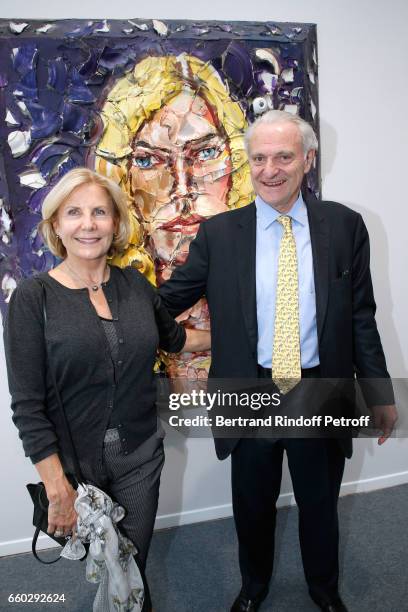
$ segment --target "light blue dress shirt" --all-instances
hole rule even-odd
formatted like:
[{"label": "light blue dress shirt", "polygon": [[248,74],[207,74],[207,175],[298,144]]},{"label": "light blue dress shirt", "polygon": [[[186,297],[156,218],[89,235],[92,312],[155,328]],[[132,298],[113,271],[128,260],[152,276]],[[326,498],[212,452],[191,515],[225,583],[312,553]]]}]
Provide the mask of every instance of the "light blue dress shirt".
[{"label": "light blue dress shirt", "polygon": [[[257,213],[256,252],[256,282],[258,337],[258,363],[265,368],[271,368],[274,336],[275,307],[279,249],[284,228],[276,220],[281,214],[257,196],[255,202]],[[311,240],[306,206],[301,193],[288,214],[292,219],[292,229],[296,244],[298,264],[300,341],[301,353],[301,368],[311,368],[319,365],[318,342],[316,320],[316,304]]]}]

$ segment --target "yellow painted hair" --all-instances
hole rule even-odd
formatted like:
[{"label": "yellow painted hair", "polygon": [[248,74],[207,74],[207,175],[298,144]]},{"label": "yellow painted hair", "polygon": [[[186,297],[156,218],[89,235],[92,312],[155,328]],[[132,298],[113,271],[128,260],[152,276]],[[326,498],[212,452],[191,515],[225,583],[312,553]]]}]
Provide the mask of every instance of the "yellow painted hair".
[{"label": "yellow painted hair", "polygon": [[[129,156],[132,152],[131,144],[135,135],[152,115],[187,87],[191,88],[207,102],[214,112],[219,124],[223,128],[231,151],[232,181],[227,203],[230,208],[242,207],[252,201],[254,197],[250,178],[249,167],[244,145],[244,134],[247,124],[244,113],[240,105],[232,100],[227,87],[210,63],[206,63],[195,57],[183,53],[178,56],[149,56],[138,63],[134,69],[118,80],[109,93],[101,111],[104,126],[104,130],[95,152],[95,171],[112,179],[127,193],[131,202],[130,185],[128,178]],[[134,229],[127,253],[115,262],[119,266],[135,265],[153,282],[155,282],[154,267],[150,257],[143,247],[143,237],[139,223],[130,207],[131,222]]]}]

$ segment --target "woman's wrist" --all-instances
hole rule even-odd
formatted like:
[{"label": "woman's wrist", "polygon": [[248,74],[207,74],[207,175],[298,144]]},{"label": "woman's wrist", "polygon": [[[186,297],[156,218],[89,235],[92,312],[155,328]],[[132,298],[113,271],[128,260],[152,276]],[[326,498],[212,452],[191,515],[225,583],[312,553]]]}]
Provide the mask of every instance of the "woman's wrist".
[{"label": "woman's wrist", "polygon": [[71,486],[64,473],[58,454],[55,453],[37,463],[35,466],[45,486],[48,498],[51,503],[55,502],[66,496],[67,491]]},{"label": "woman's wrist", "polygon": [[55,505],[62,501],[66,499],[70,496],[72,487],[64,474],[62,477],[58,477],[50,480],[44,483],[46,489],[47,497],[50,503],[51,504]]}]

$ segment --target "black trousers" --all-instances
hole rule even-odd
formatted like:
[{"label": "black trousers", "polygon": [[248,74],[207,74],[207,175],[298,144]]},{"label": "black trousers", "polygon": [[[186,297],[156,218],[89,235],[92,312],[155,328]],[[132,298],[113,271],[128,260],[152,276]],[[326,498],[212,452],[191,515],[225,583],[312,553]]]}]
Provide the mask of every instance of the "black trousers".
[{"label": "black trousers", "polygon": [[164,460],[163,442],[159,435],[154,434],[128,455],[124,455],[120,444],[118,431],[114,429],[108,431],[105,437],[103,463],[99,472],[95,473],[85,463],[81,462],[82,471],[84,478],[102,489],[126,510],[126,516],[119,524],[119,528],[134,544],[138,550],[135,560],[139,567],[145,585],[145,596],[143,608],[143,612],[150,612],[152,608],[150,593],[145,574],[145,566],[152,535],[158,505],[160,478]]},{"label": "black trousers", "polygon": [[274,558],[274,540],[276,516],[276,503],[280,492],[283,454],[286,452],[295,497],[299,512],[299,537],[305,577],[312,597],[324,601],[330,601],[337,594],[339,569],[338,560],[338,522],[337,505],[345,461],[344,454],[336,440],[312,438],[303,439],[295,438],[280,439],[258,438],[243,438],[231,454],[233,510],[239,545],[239,559],[243,588],[248,598],[254,598],[268,586],[272,574]]}]

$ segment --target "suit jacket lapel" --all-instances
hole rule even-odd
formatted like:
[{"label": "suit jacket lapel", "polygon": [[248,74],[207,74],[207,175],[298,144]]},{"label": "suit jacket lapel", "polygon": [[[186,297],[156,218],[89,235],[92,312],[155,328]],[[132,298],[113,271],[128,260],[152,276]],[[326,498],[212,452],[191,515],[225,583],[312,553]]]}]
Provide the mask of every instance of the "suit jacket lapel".
[{"label": "suit jacket lapel", "polygon": [[[235,237],[235,253],[239,290],[239,296],[252,352],[256,355],[257,351],[258,332],[257,325],[256,294],[256,208],[254,203],[242,208],[242,213],[234,227]],[[316,297],[316,313],[318,337],[320,341],[327,310],[329,285],[328,279],[329,271],[329,226],[324,211],[324,203],[312,198],[305,198],[307,209],[311,239]]]},{"label": "suit jacket lapel", "polygon": [[258,335],[257,324],[256,301],[256,208],[254,203],[242,208],[242,214],[240,215],[234,228],[235,236],[235,253],[240,300],[252,352],[256,355]]},{"label": "suit jacket lapel", "polygon": [[305,202],[307,207],[312,249],[316,298],[317,333],[320,341],[327,310],[329,285],[328,279],[329,271],[329,229],[328,222],[324,213],[324,203],[317,200],[308,198]]}]

